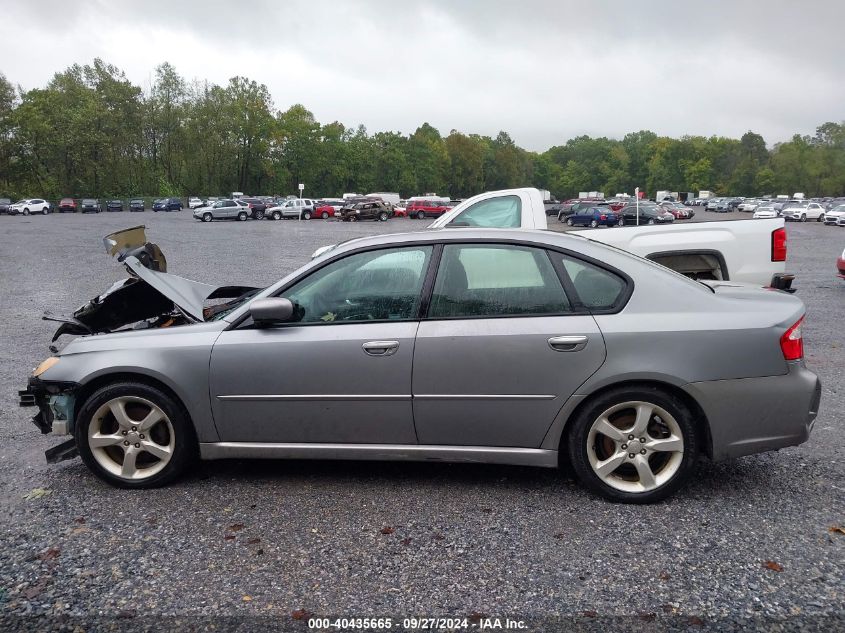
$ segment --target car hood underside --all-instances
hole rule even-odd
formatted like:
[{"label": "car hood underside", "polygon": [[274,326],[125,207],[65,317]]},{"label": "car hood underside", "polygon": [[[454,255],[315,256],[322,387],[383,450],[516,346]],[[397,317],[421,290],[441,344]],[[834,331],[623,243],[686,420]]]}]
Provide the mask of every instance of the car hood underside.
[{"label": "car hood underside", "polygon": [[215,286],[183,278],[166,272],[166,260],[158,245],[146,241],[145,226],[138,226],[108,235],[103,240],[107,253],[118,258],[126,267],[130,277],[114,283],[109,289],[75,310],[70,317],[45,313],[43,319],[62,323],[52,338],[53,342],[63,334],[83,334],[108,333],[132,324],[138,329],[175,326],[204,321],[226,307],[225,302],[208,305],[213,300],[235,299],[256,292],[257,288],[245,286]]}]

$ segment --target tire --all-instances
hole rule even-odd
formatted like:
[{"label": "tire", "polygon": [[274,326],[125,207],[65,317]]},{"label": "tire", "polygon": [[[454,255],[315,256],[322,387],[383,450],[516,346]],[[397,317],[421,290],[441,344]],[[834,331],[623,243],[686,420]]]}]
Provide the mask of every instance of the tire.
[{"label": "tire", "polygon": [[282,216],[280,211],[275,211],[271,216],[273,220],[280,220]]},{"label": "tire", "polygon": [[801,214],[800,218],[800,222],[806,222],[806,214]]},{"label": "tire", "polygon": [[302,216],[301,216],[303,220],[309,220],[312,218],[312,214],[310,210],[307,210],[303,211]]},{"label": "tire", "polygon": [[567,226],[571,227],[574,226],[573,220],[570,218],[569,217],[566,221]]},{"label": "tire", "polygon": [[382,211],[377,217],[378,221],[384,222],[388,220],[389,216],[386,212]]},{"label": "tire", "polygon": [[590,227],[593,228],[597,228],[598,224],[599,223],[595,220],[592,220],[590,223]]},{"label": "tire", "polygon": [[649,219],[647,223],[649,225],[653,225],[655,224],[655,220],[653,219]]},{"label": "tire", "polygon": [[[179,476],[196,459],[198,446],[195,433],[187,412],[182,405],[157,387],[138,382],[126,381],[104,386],[93,393],[78,411],[74,433],[77,447],[84,463],[99,478],[115,486],[123,488],[150,488],[164,485]],[[151,418],[153,423],[145,429],[143,424]],[[131,463],[126,460],[132,454]]]},{"label": "tire", "polygon": [[416,215],[417,219],[421,219],[419,220],[425,219],[425,212],[423,211],[418,211]]},{"label": "tire", "polygon": [[328,212],[324,211],[321,214],[321,218],[324,219],[324,220],[329,218],[329,216]]},{"label": "tire", "polygon": [[42,215],[47,215],[49,212],[47,207],[43,207],[42,210]]},{"label": "tire", "polygon": [[624,218],[620,218],[618,221],[617,226],[619,226],[621,227],[625,225],[624,220]]},{"label": "tire", "polygon": [[254,211],[252,217],[256,220],[263,220],[265,216],[265,212],[263,211]]},{"label": "tire", "polygon": [[246,221],[248,216],[246,212],[244,211],[240,211],[237,217],[238,221]]},{"label": "tire", "polygon": [[213,215],[209,212],[207,212],[202,215],[202,221],[205,222],[211,222],[213,219]]},{"label": "tire", "polygon": [[818,222],[824,222],[824,213],[823,213],[815,220]]},{"label": "tire", "polygon": [[349,221],[352,222],[356,222],[358,221],[358,217],[355,215],[354,214],[350,214],[349,217]]},{"label": "tire", "polygon": [[22,215],[26,216],[30,215],[30,211],[28,208],[26,208],[22,210]]},{"label": "tire", "polygon": [[[629,503],[652,503],[663,500],[679,489],[694,471],[699,450],[698,436],[692,414],[679,398],[657,387],[647,385],[614,388],[596,397],[587,404],[568,425],[565,451],[576,477],[585,488],[611,501]],[[643,428],[637,429],[639,415],[647,415]],[[601,421],[610,421],[605,427]],[[600,475],[599,466],[605,466]],[[632,443],[638,450],[630,449]],[[610,432],[602,432],[602,427]]]}]

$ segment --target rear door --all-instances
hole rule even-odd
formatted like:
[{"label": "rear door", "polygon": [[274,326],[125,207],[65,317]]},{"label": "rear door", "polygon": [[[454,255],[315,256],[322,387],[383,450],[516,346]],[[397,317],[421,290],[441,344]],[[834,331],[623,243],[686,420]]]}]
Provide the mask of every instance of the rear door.
[{"label": "rear door", "polygon": [[478,446],[539,447],[560,408],[581,384],[601,366],[605,358],[605,344],[594,318],[569,300],[550,256],[544,249],[508,244],[450,244],[444,246],[426,319],[421,322],[415,346],[413,372],[414,420],[420,444]]}]

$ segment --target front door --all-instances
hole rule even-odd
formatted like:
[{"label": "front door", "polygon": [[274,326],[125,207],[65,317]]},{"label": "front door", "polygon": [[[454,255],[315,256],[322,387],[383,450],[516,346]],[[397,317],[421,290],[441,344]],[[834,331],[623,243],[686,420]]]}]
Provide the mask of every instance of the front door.
[{"label": "front door", "polygon": [[512,245],[486,244],[448,244],[444,248],[427,318],[420,323],[415,349],[413,373],[414,414],[419,444],[477,446],[538,447],[566,399],[605,362],[605,345],[593,316],[575,308],[565,293],[548,253],[542,249]]},{"label": "front door", "polygon": [[248,323],[221,334],[212,351],[210,370],[210,388],[215,421],[222,441],[295,443],[377,443],[416,444],[411,396],[411,372],[421,293],[433,247],[426,245],[413,245],[406,247],[366,251],[345,256],[313,272],[280,294],[292,300],[296,310],[293,322],[258,329]]}]

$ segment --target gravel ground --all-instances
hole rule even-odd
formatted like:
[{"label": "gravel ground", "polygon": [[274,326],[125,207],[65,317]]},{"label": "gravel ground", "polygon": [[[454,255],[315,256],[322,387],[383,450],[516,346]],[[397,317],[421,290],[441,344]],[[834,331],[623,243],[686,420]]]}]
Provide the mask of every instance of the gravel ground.
[{"label": "gravel ground", "polygon": [[809,306],[804,335],[807,361],[823,380],[822,409],[810,441],[799,447],[719,464],[702,462],[694,482],[668,502],[648,507],[617,506],[592,497],[560,473],[528,468],[432,464],[231,461],[206,463],[169,488],[150,491],[117,491],[91,476],[78,459],[47,467],[42,452],[59,440],[39,434],[15,398],[29,371],[46,356],[53,325],[39,320],[44,308],[68,312],[125,275],[104,253],[100,240],[106,233],[142,222],[167,255],[170,271],[205,282],[268,284],[305,261],[316,247],[358,235],[421,228],[424,223],[398,219],[385,223],[294,222],[196,223],[188,213],[148,214],[0,218],[0,513],[0,629],[202,628],[213,624],[206,616],[229,616],[222,628],[307,630],[307,616],[464,616],[479,629],[484,617],[523,619],[529,631],[559,628],[654,630],[760,628],[842,630],[845,626],[845,535],[829,528],[845,525],[845,450],[841,438],[845,357],[841,325],[845,283],[835,277],[834,260],[845,244],[845,230],[814,224],[789,224],[790,269],[798,274],[799,295]]}]

